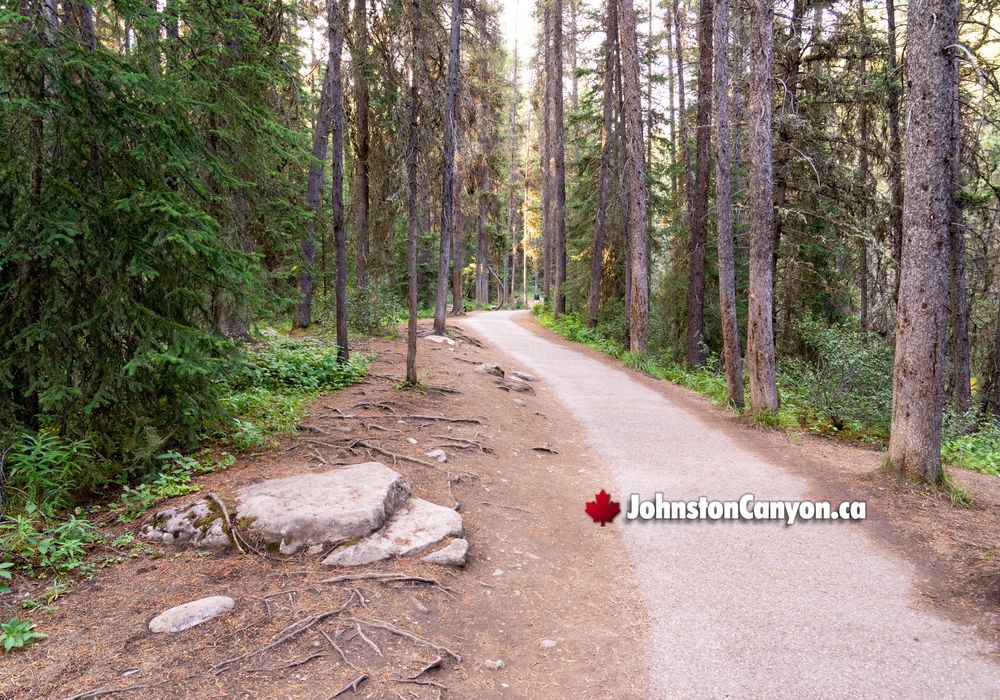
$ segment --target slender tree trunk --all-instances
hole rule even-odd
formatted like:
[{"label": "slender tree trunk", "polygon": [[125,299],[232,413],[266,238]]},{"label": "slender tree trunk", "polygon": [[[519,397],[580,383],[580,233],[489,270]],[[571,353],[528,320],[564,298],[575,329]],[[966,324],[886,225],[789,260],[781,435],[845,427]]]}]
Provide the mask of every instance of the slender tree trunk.
[{"label": "slender tree trunk", "polygon": [[554,192],[555,215],[553,232],[555,236],[555,260],[556,268],[554,298],[554,314],[556,318],[565,311],[565,285],[567,272],[566,237],[566,195],[565,172],[565,141],[563,87],[563,55],[562,51],[563,37],[563,0],[553,0],[553,74],[554,168],[555,173]]},{"label": "slender tree trunk", "polygon": [[[870,182],[870,171],[868,151],[870,138],[869,133],[869,118],[867,101],[863,97],[859,107],[859,134],[860,140],[858,166],[860,186],[859,191],[861,235],[859,242],[859,292],[860,300],[859,321],[860,329],[863,334],[867,333],[870,327],[869,310],[869,292],[868,287],[869,273],[867,235],[869,222]],[[867,86],[867,62],[863,53],[859,63],[859,72],[862,86]],[[864,0],[859,0],[858,9],[859,24],[863,35],[865,32],[865,9]]]},{"label": "slender tree trunk", "polygon": [[785,61],[787,68],[787,75],[783,82],[781,116],[778,131],[778,137],[780,146],[776,174],[776,200],[778,215],[775,219],[772,265],[772,284],[776,280],[778,259],[783,232],[782,211],[786,205],[787,193],[787,176],[789,168],[788,145],[792,141],[791,118],[797,113],[797,91],[801,57],[801,40],[802,22],[808,0],[793,0],[788,37],[785,49]]},{"label": "slender tree trunk", "polygon": [[328,0],[328,11],[330,31],[330,51],[329,62],[331,77],[332,139],[333,143],[332,166],[332,218],[336,265],[335,297],[336,309],[336,336],[339,360],[346,361],[349,357],[347,315],[347,263],[343,189],[344,185],[344,142],[345,120],[343,99],[342,58],[346,12],[346,1],[341,9],[337,7],[337,0]]},{"label": "slender tree trunk", "polygon": [[667,51],[668,118],[668,130],[670,146],[669,153],[669,160],[671,187],[671,199],[675,199],[678,189],[676,139],[675,83],[674,62],[674,49],[672,25],[672,15],[668,12],[664,27],[666,35]]},{"label": "slender tree trunk", "polygon": [[614,38],[618,32],[617,9],[617,2],[612,2],[607,5],[605,23],[603,94],[601,140],[597,218],[593,248],[588,306],[588,326],[592,328],[596,327],[599,319],[600,295],[604,249],[612,143],[613,111]]},{"label": "slender tree trunk", "polygon": [[890,228],[896,264],[896,272],[894,284],[894,298],[898,303],[901,269],[903,230],[902,148],[899,127],[901,86],[896,54],[897,48],[894,0],[886,0],[887,26],[887,94],[889,145],[889,166],[888,175],[890,195]]},{"label": "slender tree trunk", "polygon": [[992,409],[995,419],[1000,423],[1000,294],[997,294],[998,304],[995,337],[993,351],[992,388]]},{"label": "slender tree trunk", "polygon": [[715,64],[714,70],[717,137],[716,181],[717,237],[720,306],[723,338],[723,351],[727,380],[727,399],[734,406],[742,408],[744,401],[742,364],[736,303],[735,259],[733,231],[733,208],[731,188],[728,55],[729,35],[728,17],[729,13],[728,0],[717,0],[714,10]]},{"label": "slender tree trunk", "polygon": [[354,123],[356,183],[354,190],[355,202],[355,239],[357,256],[356,265],[356,276],[359,290],[363,292],[367,286],[369,251],[369,204],[370,200],[369,155],[370,147],[368,69],[368,33],[366,0],[354,0],[353,69],[354,73],[355,121]]},{"label": "slender tree trunk", "polygon": [[953,409],[960,415],[965,414],[971,406],[971,377],[969,335],[969,308],[965,277],[965,224],[961,200],[962,186],[961,109],[959,65],[958,52],[954,49],[950,49],[953,56],[952,65],[951,93],[953,114],[951,137],[953,155],[952,172],[952,196],[950,200],[949,261],[949,298],[951,335],[949,352],[951,374],[949,384]]},{"label": "slender tree trunk", "polygon": [[681,143],[682,177],[683,190],[685,199],[684,206],[690,226],[690,217],[693,207],[692,201],[693,187],[691,170],[690,147],[687,120],[683,52],[683,27],[681,7],[681,0],[673,0],[673,19],[674,25],[678,99],[678,122],[679,138]]},{"label": "slender tree trunk", "polygon": [[312,324],[313,274],[315,259],[315,232],[321,209],[322,186],[330,132],[330,123],[332,115],[332,86],[333,76],[332,65],[328,64],[326,74],[321,91],[317,116],[312,139],[312,159],[309,169],[307,191],[307,203],[314,217],[306,223],[304,234],[301,241],[301,249],[303,264],[297,279],[297,285],[299,297],[293,322],[293,328],[306,328]]},{"label": "slender tree trunk", "polygon": [[[528,250],[529,244],[527,226],[528,193],[530,168],[529,155],[529,145],[526,138],[524,147],[523,164],[524,178],[523,178],[521,226],[522,252],[522,284],[523,303],[526,308],[528,304]],[[533,253],[533,278],[534,286],[533,293],[537,295],[537,253]],[[532,111],[528,109],[525,133],[531,134],[531,125]]]},{"label": "slender tree trunk", "polygon": [[648,224],[646,174],[643,140],[641,95],[638,47],[635,11],[631,0],[623,0],[619,5],[620,15],[620,37],[624,100],[626,155],[626,197],[630,214],[630,234],[631,286],[629,336],[629,345],[632,352],[645,353],[648,339]]},{"label": "slender tree trunk", "polygon": [[[620,196],[624,201],[623,219],[624,241],[624,304],[626,313],[631,320],[632,280],[631,234],[630,213],[627,191],[627,162],[628,145],[626,137],[626,114],[623,81],[620,13],[619,15],[619,32],[615,39],[615,83],[617,102],[618,124],[618,137],[616,141],[620,148],[620,164],[621,180],[619,184],[620,188]],[[630,333],[630,320],[625,329],[625,346],[631,346]],[[621,6],[618,1],[614,0],[619,11]]]},{"label": "slender tree trunk", "polygon": [[686,358],[689,366],[700,367],[705,363],[704,344],[705,263],[708,234],[708,195],[710,171],[712,75],[713,30],[713,0],[702,0],[701,5],[698,31],[699,57],[696,147],[696,168],[691,211],[691,251],[688,296],[687,329],[687,349]]},{"label": "slender tree trunk", "polygon": [[445,128],[444,149],[444,169],[442,189],[442,206],[440,251],[434,323],[434,332],[442,336],[445,332],[445,324],[452,228],[452,205],[454,184],[455,144],[457,134],[456,111],[460,42],[460,25],[462,9],[461,0],[452,0],[447,91],[444,124]]},{"label": "slender tree trunk", "polygon": [[950,133],[954,119],[953,90],[953,45],[957,42],[958,0],[914,0],[908,14],[908,124],[905,137],[903,252],[897,319],[892,419],[888,462],[902,472],[932,483],[939,483],[942,477],[940,450],[947,318],[950,212],[954,186],[955,149],[951,140],[940,135]]},{"label": "slender tree trunk", "polygon": [[464,214],[463,201],[464,188],[462,167],[456,167],[454,182],[453,215],[452,254],[452,292],[453,300],[451,315],[460,315],[465,313],[465,302],[463,284],[463,272],[466,241],[463,214]]},{"label": "slender tree trunk", "polygon": [[420,0],[411,0],[411,41],[413,49],[412,71],[410,93],[410,115],[408,153],[407,157],[409,194],[408,201],[408,315],[406,369],[406,382],[412,386],[418,383],[416,364],[417,343],[418,289],[417,264],[418,207],[418,191],[417,168],[419,145],[419,111],[420,113],[418,60],[420,49]]},{"label": "slender tree trunk", "polygon": [[553,214],[552,200],[553,180],[551,164],[552,154],[552,121],[551,114],[552,92],[551,41],[552,11],[550,5],[546,4],[544,15],[543,40],[544,44],[543,58],[544,62],[544,93],[543,122],[541,133],[543,144],[541,151],[542,161],[542,228],[543,232],[542,285],[543,293],[546,303],[551,302],[553,248],[552,243]]},{"label": "slender tree trunk", "polygon": [[509,296],[512,307],[516,305],[515,299],[518,259],[518,246],[516,238],[516,222],[517,218],[516,197],[516,189],[518,174],[517,149],[517,119],[520,102],[519,81],[518,46],[515,40],[513,59],[513,77],[512,81],[514,97],[511,107],[509,139],[510,144],[508,208],[508,240],[511,256],[511,271],[509,291]]},{"label": "slender tree trunk", "polygon": [[733,199],[738,202],[746,188],[746,179],[742,174],[744,159],[744,145],[746,141],[744,118],[747,95],[746,54],[748,45],[746,19],[746,9],[744,3],[740,2],[733,7],[733,14],[736,22],[734,43],[738,48],[733,80],[732,116],[731,120],[732,146],[731,159],[734,172],[733,183]]},{"label": "slender tree trunk", "polygon": [[747,360],[750,378],[751,408],[754,415],[771,414],[777,411],[779,401],[776,383],[775,350],[773,331],[773,262],[774,228],[772,113],[773,37],[773,0],[750,0],[750,91],[749,104],[750,168],[749,183],[750,253]]},{"label": "slender tree trunk", "polygon": [[[652,101],[653,89],[653,28],[654,6],[653,0],[648,0],[646,68],[646,168],[647,174],[652,173],[652,155],[654,120],[654,114]],[[647,177],[647,202],[651,202],[651,177]]]},{"label": "slender tree trunk", "polygon": [[488,305],[490,300],[489,283],[489,241],[486,223],[487,216],[486,195],[489,189],[489,170],[488,165],[484,165],[482,179],[477,199],[478,205],[477,231],[476,272],[476,306]]},{"label": "slender tree trunk", "polygon": [[[578,7],[580,0],[570,0],[570,39],[571,87],[571,108],[574,115],[577,113],[579,105],[579,81],[577,73],[578,63]],[[580,145],[578,135],[578,129],[574,128],[572,133],[573,145],[573,162],[578,163],[580,159]]]}]

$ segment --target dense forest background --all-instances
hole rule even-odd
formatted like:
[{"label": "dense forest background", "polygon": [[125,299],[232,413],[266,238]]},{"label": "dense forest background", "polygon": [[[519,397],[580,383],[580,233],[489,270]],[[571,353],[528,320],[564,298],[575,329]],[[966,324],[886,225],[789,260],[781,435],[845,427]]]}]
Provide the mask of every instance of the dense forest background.
[{"label": "dense forest background", "polygon": [[[498,2],[211,0],[8,0],[0,4],[0,382],[4,464],[11,512],[50,515],[114,484],[125,488],[124,510],[176,491],[206,460],[189,456],[209,444],[237,450],[290,427],[309,395],[353,381],[365,372],[365,358],[350,356],[351,336],[391,332],[409,316],[435,316],[436,331],[445,331],[445,314],[489,306],[522,307],[538,299],[541,322],[655,375],[681,382],[754,414],[760,421],[884,445],[890,436],[923,435],[919,460],[910,441],[896,448],[898,466],[932,482],[941,480],[939,444],[947,461],[1000,475],[1000,206],[996,5],[938,2],[917,14],[888,0],[611,3],[537,2],[534,34],[505,45]],[[948,220],[930,238],[915,236],[928,221],[915,194],[928,177],[946,180]],[[903,413],[921,406],[928,427],[893,425],[894,364],[924,357],[924,366],[897,373],[896,398]],[[930,300],[929,324],[908,335],[910,312]],[[937,156],[919,150],[919,143],[937,143]],[[928,25],[932,13],[956,20]],[[23,528],[44,529],[31,514]]]}]

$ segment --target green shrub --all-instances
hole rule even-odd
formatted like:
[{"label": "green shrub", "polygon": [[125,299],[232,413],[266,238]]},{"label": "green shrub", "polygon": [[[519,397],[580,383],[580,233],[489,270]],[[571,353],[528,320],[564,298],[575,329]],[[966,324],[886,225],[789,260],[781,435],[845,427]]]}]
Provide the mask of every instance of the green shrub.
[{"label": "green shrub", "polygon": [[20,560],[19,567],[33,573],[41,575],[46,572],[58,575],[64,575],[76,569],[83,564],[86,551],[98,540],[97,529],[84,518],[80,509],[63,520],[52,520],[44,516],[29,503],[25,511],[0,520],[0,548],[11,557]]},{"label": "green shrub", "polygon": [[408,319],[408,308],[392,288],[387,286],[375,287],[369,285],[366,289],[354,291],[348,298],[348,317],[351,328],[366,335],[395,335],[398,325]]},{"label": "green shrub", "polygon": [[171,451],[158,456],[159,467],[134,487],[125,485],[119,498],[119,502],[111,506],[111,510],[118,513],[119,522],[128,522],[142,514],[152,505],[162,500],[195,492],[200,489],[200,485],[192,482],[195,476],[229,466],[233,461],[232,455],[225,454],[213,463],[206,464],[194,458]]},{"label": "green shrub", "polygon": [[12,581],[12,574],[10,570],[14,565],[10,562],[0,562],[0,594],[5,594],[10,593],[10,588],[6,581]]},{"label": "green shrub", "polygon": [[990,416],[979,422],[978,428],[975,432],[950,435],[946,432],[942,445],[942,459],[956,466],[1000,477],[1000,427]]},{"label": "green shrub", "polygon": [[864,336],[855,328],[849,325],[829,326],[818,320],[808,318],[799,324],[798,329],[810,359],[792,358],[781,363],[780,381],[785,399],[799,405],[802,424],[815,424],[821,429],[837,432],[848,430],[856,433],[870,432],[883,437],[888,435],[892,405],[892,378],[893,356],[891,347],[874,334]]},{"label": "green shrub", "polygon": [[15,617],[0,625],[0,642],[5,653],[27,646],[39,640],[46,638],[46,635],[36,631],[33,623],[29,620],[22,620]]},{"label": "green shrub", "polygon": [[15,510],[30,504],[47,516],[73,505],[75,495],[84,483],[93,481],[94,459],[89,442],[67,440],[51,433],[32,434],[24,433],[9,450],[5,459],[7,478],[6,486],[11,495],[11,507]]},{"label": "green shrub", "polygon": [[226,384],[234,392],[263,388],[276,392],[305,393],[342,388],[358,381],[365,376],[367,369],[366,358],[355,354],[347,364],[338,360],[336,347],[318,339],[303,339],[280,337],[267,340],[248,350],[240,366],[226,378]]}]

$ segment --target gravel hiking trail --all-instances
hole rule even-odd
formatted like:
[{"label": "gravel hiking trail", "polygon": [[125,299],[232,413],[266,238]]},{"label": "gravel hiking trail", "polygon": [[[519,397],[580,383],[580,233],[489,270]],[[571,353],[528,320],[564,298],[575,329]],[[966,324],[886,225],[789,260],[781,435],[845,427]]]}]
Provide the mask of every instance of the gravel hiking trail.
[{"label": "gravel hiking trail", "polygon": [[[867,532],[867,522],[742,523],[738,522],[626,522],[622,515],[610,526],[620,530],[650,617],[645,649],[652,697],[1000,697],[1000,666],[990,657],[995,650],[970,627],[928,610],[918,598],[918,570]],[[616,483],[593,485],[606,488],[627,508],[628,494],[637,493],[645,500],[660,491],[666,500],[735,499],[752,492],[759,499],[790,500],[803,499],[840,500],[817,489],[813,480],[771,461],[620,369],[598,359],[589,350],[573,348],[547,332],[528,328],[526,312],[497,312],[464,318],[459,324],[533,372],[579,422],[596,456]]]}]

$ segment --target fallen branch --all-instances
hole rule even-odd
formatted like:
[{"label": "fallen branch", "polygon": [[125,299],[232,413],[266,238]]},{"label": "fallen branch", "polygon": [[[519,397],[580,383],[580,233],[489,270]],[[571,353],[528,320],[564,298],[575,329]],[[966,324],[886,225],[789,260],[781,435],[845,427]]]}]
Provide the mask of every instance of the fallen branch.
[{"label": "fallen branch", "polygon": [[528,514],[536,515],[534,512],[520,507],[502,504],[497,504],[490,502],[484,501],[480,504],[497,508],[504,508]]},{"label": "fallen branch", "polygon": [[[482,420],[473,418],[452,418],[441,416],[437,416],[417,414],[395,414],[394,418],[401,419],[419,420],[473,424],[482,425]],[[346,414],[339,414],[333,415],[329,414],[325,414],[319,417],[333,419],[350,419],[363,420],[372,416],[366,416]]]},{"label": "fallen branch", "polygon": [[455,593],[455,591],[440,583],[438,580],[434,579],[391,572],[389,573],[369,572],[367,573],[343,575],[321,580],[317,583],[337,583],[364,580],[375,580],[385,582],[410,582],[423,583],[437,587],[449,593]]},{"label": "fallen branch", "polygon": [[368,636],[364,634],[360,624],[357,624],[356,627],[357,635],[380,657],[384,656],[381,650],[375,642],[371,640]]},{"label": "fallen branch", "polygon": [[419,685],[432,686],[442,690],[447,690],[447,687],[440,683],[434,681],[411,678],[393,678],[392,681],[402,683],[410,683]]},{"label": "fallen branch", "polygon": [[453,476],[450,471],[444,468],[430,462],[398,453],[373,445],[362,440],[355,440],[351,445],[364,448],[391,458],[418,464],[438,471],[447,475],[449,479]]},{"label": "fallen branch", "polygon": [[336,643],[335,639],[330,637],[323,628],[318,628],[321,635],[325,637],[332,647],[340,656],[345,664],[346,665],[357,671],[359,670],[354,664],[350,662],[342,648]]},{"label": "fallen branch", "polygon": [[432,434],[431,437],[461,443],[466,447],[473,447],[478,449],[484,453],[492,453],[493,451],[491,448],[485,447],[479,442],[474,440],[452,436]]},{"label": "fallen branch", "polygon": [[353,408],[369,408],[367,407],[377,408],[394,413],[395,413],[395,409],[387,402],[368,402],[366,401],[353,404]]},{"label": "fallen branch", "polygon": [[409,680],[415,680],[425,673],[429,671],[440,667],[443,660],[441,656],[439,656],[434,660],[432,661],[415,674],[409,677]]},{"label": "fallen branch", "polygon": [[99,697],[134,690],[148,688],[148,685],[134,685],[125,687],[110,689],[103,687],[82,692],[68,697],[64,700],[81,700]]},{"label": "fallen branch", "polygon": [[362,674],[342,688],[342,689],[327,698],[327,700],[332,700],[344,694],[349,690],[356,693],[361,684],[365,682],[368,678],[367,674]]},{"label": "fallen branch", "polygon": [[369,423],[363,423],[364,427],[369,430],[377,430],[387,432],[403,433],[405,431],[398,429],[392,428],[388,428],[377,424]]},{"label": "fallen branch", "polygon": [[220,662],[211,667],[214,674],[218,674],[234,663],[265,652],[299,635],[320,622],[339,613],[341,611],[327,611],[313,616],[297,626],[294,624],[282,631],[277,639],[257,650],[253,650]]},{"label": "fallen branch", "polygon": [[433,649],[440,655],[442,652],[449,655],[459,663],[462,661],[461,656],[457,653],[448,648],[421,637],[409,631],[381,621],[368,619],[362,619],[350,617],[346,617],[345,620],[352,622],[387,631],[410,640],[427,646]]},{"label": "fallen branch", "polygon": [[316,658],[323,658],[328,656],[328,654],[321,652],[316,652],[305,658],[287,663],[287,664],[269,667],[264,667],[248,669],[248,672],[271,672],[300,667],[301,666]]},{"label": "fallen branch", "polygon": [[219,497],[214,492],[209,492],[206,497],[210,501],[215,504],[220,511],[231,537],[239,552],[245,554],[246,552],[242,544],[230,517],[225,505]]}]

